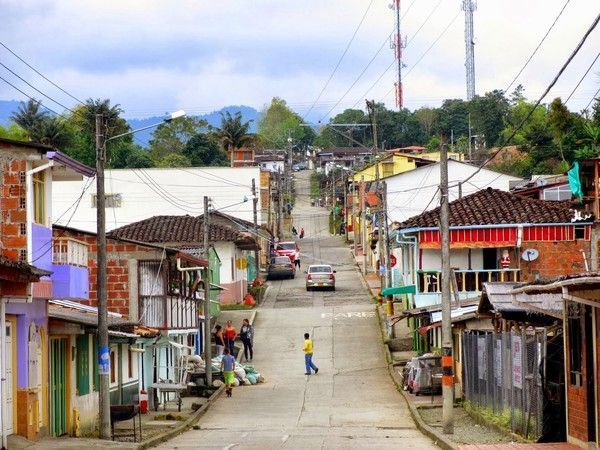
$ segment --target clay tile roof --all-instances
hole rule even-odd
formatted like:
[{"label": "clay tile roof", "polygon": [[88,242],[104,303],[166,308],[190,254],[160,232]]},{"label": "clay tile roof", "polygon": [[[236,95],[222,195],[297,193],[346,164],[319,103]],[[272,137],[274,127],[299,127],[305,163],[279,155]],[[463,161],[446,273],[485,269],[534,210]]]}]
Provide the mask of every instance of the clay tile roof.
[{"label": "clay tile roof", "polygon": [[[527,223],[536,224],[570,223],[575,213],[562,204],[528,198],[492,188],[488,188],[449,203],[449,218],[450,226],[464,226],[506,224],[523,224]],[[415,228],[429,228],[438,227],[440,207],[411,218],[400,224],[400,229]]]},{"label": "clay tile roof", "polygon": [[[151,243],[202,243],[204,238],[204,230],[202,217],[184,216],[156,216],[115,229],[108,234],[109,237],[127,239]],[[238,237],[239,232],[231,227],[221,224],[211,224],[209,227],[209,241],[213,242],[218,241],[235,241]]]}]

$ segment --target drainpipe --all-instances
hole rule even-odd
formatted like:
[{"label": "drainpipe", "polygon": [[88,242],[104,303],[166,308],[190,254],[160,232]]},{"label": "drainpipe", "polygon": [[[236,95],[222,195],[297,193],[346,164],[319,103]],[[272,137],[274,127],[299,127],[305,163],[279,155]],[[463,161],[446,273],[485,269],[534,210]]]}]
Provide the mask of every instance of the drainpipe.
[{"label": "drainpipe", "polygon": [[32,233],[32,226],[34,213],[33,212],[33,176],[34,174],[45,170],[54,166],[54,161],[49,161],[48,163],[26,171],[26,235],[27,243],[27,260],[31,265],[33,262]]},{"label": "drainpipe", "polygon": [[0,359],[0,424],[1,446],[2,450],[7,449],[7,437],[5,433],[5,424],[4,422],[5,418],[4,409],[6,404],[5,393],[6,382],[5,363],[5,340],[6,325],[5,312],[5,299],[0,296],[0,345],[2,345],[2,349]]}]

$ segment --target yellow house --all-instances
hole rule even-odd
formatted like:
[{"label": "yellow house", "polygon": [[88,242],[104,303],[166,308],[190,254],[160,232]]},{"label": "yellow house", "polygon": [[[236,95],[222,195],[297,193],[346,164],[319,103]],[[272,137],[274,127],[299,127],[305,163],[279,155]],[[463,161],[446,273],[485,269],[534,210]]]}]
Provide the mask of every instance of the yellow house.
[{"label": "yellow house", "polygon": [[377,171],[379,174],[379,178],[381,179],[396,175],[405,172],[413,170],[418,167],[432,163],[432,160],[423,158],[421,155],[417,157],[412,155],[393,153],[381,156],[374,162],[370,164],[361,170],[357,171],[352,178],[354,182],[359,182],[364,179],[365,182],[370,182],[377,179]]}]

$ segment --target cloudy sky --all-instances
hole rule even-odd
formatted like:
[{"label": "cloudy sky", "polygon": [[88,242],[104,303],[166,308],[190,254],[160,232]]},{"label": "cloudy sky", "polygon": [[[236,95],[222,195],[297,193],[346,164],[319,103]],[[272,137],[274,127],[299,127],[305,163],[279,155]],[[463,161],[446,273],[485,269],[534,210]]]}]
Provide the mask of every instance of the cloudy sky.
[{"label": "cloudy sky", "polygon": [[[394,67],[387,71],[394,58],[388,39],[394,28],[394,14],[388,0],[257,0],[0,0],[2,23],[0,41],[77,98],[106,97],[123,106],[128,117],[144,117],[183,108],[192,113],[209,112],[227,105],[244,104],[259,109],[274,96],[282,97],[300,114],[306,113],[317,98],[368,7],[365,19],[346,55],[309,117],[313,122],[354,106],[363,107],[365,96],[394,107]],[[413,110],[423,105],[438,106],[444,98],[465,98],[464,47],[464,18],[459,0],[402,0],[402,32],[409,42],[404,50],[405,72],[405,106]],[[507,87],[559,13],[567,0],[479,0],[475,18],[476,93]],[[517,82],[525,85],[527,97],[537,98],[578,43],[600,8],[598,0],[571,0],[551,33]],[[548,98],[562,96],[565,100],[596,56],[600,45],[600,30],[598,26]],[[75,102],[39,77],[0,46],[0,61],[44,92],[69,107]],[[585,107],[600,86],[600,58],[567,104],[573,111]],[[20,99],[24,97],[0,80],[0,100]],[[0,66],[0,75],[32,95],[34,91]],[[447,26],[448,30],[419,63],[419,59]],[[48,101],[48,106],[62,110]]]}]

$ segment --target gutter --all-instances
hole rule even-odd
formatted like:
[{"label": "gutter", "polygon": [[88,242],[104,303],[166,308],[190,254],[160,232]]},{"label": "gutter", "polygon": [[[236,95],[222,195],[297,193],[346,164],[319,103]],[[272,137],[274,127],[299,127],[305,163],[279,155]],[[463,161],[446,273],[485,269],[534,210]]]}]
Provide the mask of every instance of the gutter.
[{"label": "gutter", "polygon": [[[593,222],[579,222],[557,223],[520,223],[498,224],[479,225],[457,226],[450,226],[449,229],[452,230],[484,229],[491,228],[507,228],[526,227],[549,226],[562,226],[585,225],[593,225]],[[414,227],[401,230],[401,234],[423,231],[438,231],[440,227]]]}]

